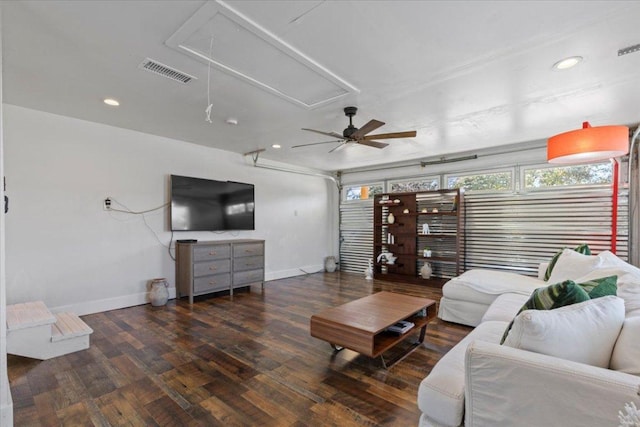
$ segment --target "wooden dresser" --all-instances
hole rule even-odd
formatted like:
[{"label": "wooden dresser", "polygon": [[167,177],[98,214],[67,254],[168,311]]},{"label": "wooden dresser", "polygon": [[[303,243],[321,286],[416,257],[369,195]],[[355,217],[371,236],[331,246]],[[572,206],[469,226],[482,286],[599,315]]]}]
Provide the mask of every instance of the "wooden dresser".
[{"label": "wooden dresser", "polygon": [[264,289],[264,240],[244,239],[207,241],[193,243],[176,242],[176,286],[179,298],[185,296],[189,296],[189,303],[193,304],[193,296],[228,290],[233,296],[233,289],[257,283]]}]

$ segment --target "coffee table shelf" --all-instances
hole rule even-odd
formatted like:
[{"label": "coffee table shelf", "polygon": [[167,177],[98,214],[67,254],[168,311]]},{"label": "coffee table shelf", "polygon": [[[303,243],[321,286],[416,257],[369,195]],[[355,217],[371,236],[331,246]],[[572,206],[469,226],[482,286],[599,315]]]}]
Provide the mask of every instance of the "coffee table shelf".
[{"label": "coffee table shelf", "polygon": [[401,335],[396,334],[385,331],[383,331],[375,335],[374,340],[374,344],[372,357],[377,357],[381,355],[386,351],[390,349],[400,342],[404,340],[415,331],[424,327],[432,320],[436,317],[435,305],[431,310],[427,309],[427,317],[411,317],[403,320],[407,320],[416,324],[413,328]]},{"label": "coffee table shelf", "polygon": [[[381,357],[384,367],[391,366],[382,358],[383,353],[408,337],[416,330],[420,330],[420,336],[414,347],[392,363],[399,361],[418,345],[423,342],[427,324],[436,317],[436,308],[434,300],[389,292],[381,292],[332,308],[327,309],[311,317],[310,324],[310,332],[312,336],[329,342],[334,349],[338,350],[344,347],[370,357]],[[411,330],[401,335],[396,335],[388,332],[387,328],[402,320],[407,320],[416,324]],[[415,315],[422,310],[426,310],[426,317]]]}]

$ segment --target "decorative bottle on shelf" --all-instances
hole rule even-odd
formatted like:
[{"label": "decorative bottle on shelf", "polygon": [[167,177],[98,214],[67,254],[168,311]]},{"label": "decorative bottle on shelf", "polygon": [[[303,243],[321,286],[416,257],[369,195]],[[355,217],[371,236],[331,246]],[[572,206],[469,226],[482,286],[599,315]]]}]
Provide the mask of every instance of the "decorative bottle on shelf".
[{"label": "decorative bottle on shelf", "polygon": [[389,213],[388,218],[387,216],[387,220],[388,224],[393,224],[395,221],[395,215],[394,217],[393,213]]},{"label": "decorative bottle on shelf", "polygon": [[169,295],[168,288],[168,284],[165,278],[156,278],[151,281],[150,290],[150,295],[149,293],[150,301],[152,306],[163,306],[167,303]]}]

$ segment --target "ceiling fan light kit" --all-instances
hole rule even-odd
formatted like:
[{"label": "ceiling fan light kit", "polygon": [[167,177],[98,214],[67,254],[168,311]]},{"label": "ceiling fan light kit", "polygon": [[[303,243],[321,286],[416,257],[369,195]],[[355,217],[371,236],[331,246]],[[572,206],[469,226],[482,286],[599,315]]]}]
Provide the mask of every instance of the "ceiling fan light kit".
[{"label": "ceiling fan light kit", "polygon": [[328,152],[333,152],[341,148],[348,143],[354,143],[381,149],[390,144],[373,140],[376,139],[384,139],[405,138],[416,137],[417,131],[396,132],[383,134],[367,135],[373,131],[384,125],[386,123],[373,119],[360,128],[355,127],[352,120],[357,111],[357,107],[350,106],[344,108],[344,113],[349,119],[349,125],[343,130],[342,135],[335,132],[328,132],[305,128],[301,128],[303,130],[328,136],[339,139],[335,140],[315,143],[296,145],[291,148],[296,148],[322,144],[333,143],[339,142],[340,144]]}]

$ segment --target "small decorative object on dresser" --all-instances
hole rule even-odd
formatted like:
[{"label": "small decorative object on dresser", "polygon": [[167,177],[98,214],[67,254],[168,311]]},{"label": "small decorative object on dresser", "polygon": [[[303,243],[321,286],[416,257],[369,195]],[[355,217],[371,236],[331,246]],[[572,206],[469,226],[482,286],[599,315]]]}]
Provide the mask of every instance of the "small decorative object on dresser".
[{"label": "small decorative object on dresser", "polygon": [[169,295],[168,288],[168,284],[165,278],[156,278],[151,281],[149,294],[150,300],[152,306],[163,306],[167,303]]},{"label": "small decorative object on dresser", "polygon": [[432,256],[432,252],[429,248],[425,248],[423,251],[423,256],[428,258]]}]

